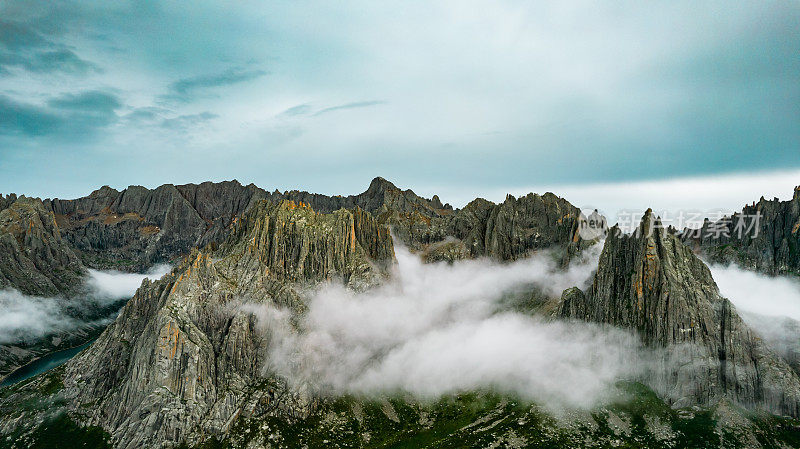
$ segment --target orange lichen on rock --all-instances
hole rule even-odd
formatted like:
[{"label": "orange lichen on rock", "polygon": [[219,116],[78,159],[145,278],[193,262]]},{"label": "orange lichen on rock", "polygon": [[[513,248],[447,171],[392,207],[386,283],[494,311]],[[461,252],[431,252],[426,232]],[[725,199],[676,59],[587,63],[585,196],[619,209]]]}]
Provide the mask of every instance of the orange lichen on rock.
[{"label": "orange lichen on rock", "polygon": [[175,358],[176,354],[179,354],[178,349],[182,345],[184,340],[180,333],[180,329],[170,320],[164,331],[162,331],[161,340],[158,347],[162,350],[168,350],[170,359]]},{"label": "orange lichen on rock", "polygon": [[161,229],[157,226],[152,225],[148,225],[143,227],[139,229],[140,234],[145,235],[154,235],[159,233]]},{"label": "orange lichen on rock", "polygon": [[639,298],[640,301],[643,296],[643,288],[641,279],[635,279],[634,282],[634,286],[636,293],[638,300]]},{"label": "orange lichen on rock", "polygon": [[169,358],[171,359],[175,358],[176,354],[179,354],[178,350],[180,345],[183,343],[183,339],[180,334],[180,330],[177,325],[173,325],[173,321],[169,321],[166,334],[166,343],[169,347],[170,354]]},{"label": "orange lichen on rock", "polygon": [[172,287],[171,292],[172,293],[174,293],[176,290],[179,284],[182,280],[184,276],[184,275],[182,272],[175,281]]},{"label": "orange lichen on rock", "polygon": [[355,230],[355,226],[353,222],[351,222],[350,225],[350,237],[349,235],[350,241],[350,250],[353,251],[355,250],[356,241]]}]

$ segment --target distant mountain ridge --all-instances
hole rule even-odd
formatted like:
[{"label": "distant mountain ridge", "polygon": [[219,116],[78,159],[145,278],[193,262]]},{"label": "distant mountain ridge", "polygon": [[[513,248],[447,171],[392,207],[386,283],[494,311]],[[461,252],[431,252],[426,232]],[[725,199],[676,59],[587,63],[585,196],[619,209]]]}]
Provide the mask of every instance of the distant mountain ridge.
[{"label": "distant mountain ridge", "polygon": [[717,221],[706,220],[700,230],[686,229],[682,235],[682,241],[697,251],[701,252],[713,263],[735,263],[743,267],[772,275],[787,274],[800,275],[800,185],[794,189],[793,199],[781,201],[777,198],[768,201],[762,197],[758,201],[744,207],[741,212]]},{"label": "distant mountain ridge", "polygon": [[[259,200],[302,202],[321,212],[359,208],[371,213],[382,223],[388,224],[405,244],[419,250],[452,236],[464,242],[464,249],[459,254],[471,257],[488,256],[503,260],[512,260],[533,251],[556,244],[568,248],[579,243],[578,229],[580,210],[565,200],[550,193],[544,195],[532,194],[517,199],[510,195],[500,205],[478,198],[459,211],[441,202],[437,196],[429,199],[418,196],[411,190],[402,190],[382,177],[376,177],[363,193],[346,196],[330,196],[302,191],[269,192],[252,184],[245,186],[236,181],[178,185],[166,184],[153,189],[133,185],[121,191],[105,186],[84,197],[72,200],[46,199],[41,203],[54,214],[61,235],[88,267],[142,271],[152,265],[176,260],[194,248],[224,241],[234,217],[240,217]],[[2,204],[15,202],[10,195]]]}]

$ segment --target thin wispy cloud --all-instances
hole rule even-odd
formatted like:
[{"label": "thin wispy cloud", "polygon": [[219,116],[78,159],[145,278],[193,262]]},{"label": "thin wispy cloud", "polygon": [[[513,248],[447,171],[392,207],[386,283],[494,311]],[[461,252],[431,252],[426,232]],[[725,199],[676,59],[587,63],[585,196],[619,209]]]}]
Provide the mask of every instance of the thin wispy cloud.
[{"label": "thin wispy cloud", "polygon": [[14,69],[40,74],[60,72],[79,75],[91,72],[99,72],[102,70],[94,64],[79,57],[75,52],[64,45],[52,41],[39,33],[28,24],[10,21],[0,20],[0,74],[10,75]]},{"label": "thin wispy cloud", "polygon": [[44,105],[31,104],[0,94],[0,135],[22,135],[33,138],[48,137],[58,137],[72,141],[85,141],[107,126],[117,122],[118,118],[116,111],[124,106],[116,95],[97,90],[79,92],[62,94],[48,99]]},{"label": "thin wispy cloud", "polygon": [[23,69],[29,72],[38,73],[46,73],[61,72],[75,74],[85,74],[92,71],[98,72],[102,71],[97,66],[80,58],[72,51],[65,49],[57,49],[59,50],[38,51],[28,55],[21,55],[18,53],[0,52],[0,72],[4,72],[8,74],[15,68]]},{"label": "thin wispy cloud", "polygon": [[202,113],[197,114],[183,115],[172,118],[168,118],[163,120],[160,125],[162,128],[176,130],[185,130],[197,125],[207,122],[218,117],[218,115],[207,111]]},{"label": "thin wispy cloud", "polygon": [[386,101],[374,100],[372,101],[364,101],[348,103],[340,105],[325,108],[321,110],[314,113],[313,116],[318,116],[329,113],[342,110],[364,108],[380,105],[386,104]]},{"label": "thin wispy cloud", "polygon": [[120,99],[115,95],[110,93],[96,90],[74,93],[68,93],[48,100],[47,104],[52,107],[61,109],[82,111],[109,114],[122,107]]},{"label": "thin wispy cloud", "polygon": [[173,100],[187,102],[192,100],[212,89],[221,87],[230,86],[240,83],[247,82],[266,75],[268,72],[261,70],[246,70],[230,69],[220,73],[195,76],[181,79],[173,83],[169,87],[169,93],[162,97],[164,100]]},{"label": "thin wispy cloud", "polygon": [[16,50],[33,47],[43,47],[49,45],[49,41],[42,36],[26,24],[13,21],[4,20],[0,19],[0,44],[10,50]]},{"label": "thin wispy cloud", "polygon": [[278,113],[278,117],[292,117],[297,116],[308,115],[312,113],[313,109],[312,105],[308,104],[300,104],[295,106],[288,108],[279,114]]}]

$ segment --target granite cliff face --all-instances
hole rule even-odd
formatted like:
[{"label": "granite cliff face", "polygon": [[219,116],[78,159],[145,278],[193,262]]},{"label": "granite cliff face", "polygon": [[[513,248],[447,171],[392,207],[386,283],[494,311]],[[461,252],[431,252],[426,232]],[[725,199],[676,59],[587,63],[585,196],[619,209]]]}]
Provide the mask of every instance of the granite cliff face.
[{"label": "granite cliff face", "polygon": [[664,229],[649,209],[636,232],[631,236],[619,234],[617,227],[612,229],[606,242],[591,286],[586,293],[574,288],[564,292],[558,314],[563,317],[608,324],[636,330],[646,344],[663,351],[663,361],[656,364],[652,380],[666,397],[683,405],[690,403],[710,404],[724,397],[746,406],[794,416],[800,415],[800,379],[787,363],[775,354],[742,320],[731,303],[720,295],[708,269],[670,230]]},{"label": "granite cliff face", "polygon": [[106,186],[83,198],[73,200],[49,199],[44,201],[45,206],[54,212],[65,239],[80,254],[87,265],[99,268],[114,268],[132,271],[140,271],[156,263],[166,262],[184,256],[193,248],[224,241],[233,219],[241,216],[260,200],[267,199],[274,201],[288,200],[309,205],[321,212],[360,208],[377,215],[388,210],[404,212],[422,211],[428,216],[453,209],[436,200],[427,200],[417,196],[411,190],[402,191],[382,178],[376,178],[364,193],[345,197],[314,194],[302,191],[268,192],[251,184],[244,187],[236,181],[179,185],[166,184],[152,190],[139,186],[131,186],[121,192]]},{"label": "granite cliff face", "polygon": [[328,214],[317,213],[307,205],[284,200],[277,204],[266,201],[255,204],[243,218],[235,220],[230,236],[219,248],[193,252],[172,273],[155,282],[145,281],[114,322],[91,347],[68,363],[63,376],[64,394],[71,411],[84,423],[104,427],[122,448],[149,447],[199,441],[206,435],[224,434],[239,417],[268,413],[284,416],[303,416],[315,407],[312,398],[299,391],[291,391],[278,380],[263,376],[265,341],[253,315],[244,310],[248,304],[268,302],[299,311],[303,310],[302,290],[321,281],[341,282],[354,288],[366,288],[381,280],[394,255],[389,231],[365,212],[341,210]]},{"label": "granite cliff face", "polygon": [[46,209],[40,200],[32,198],[10,196],[0,201],[0,227],[0,289],[13,288],[25,294],[34,295],[46,295],[69,294],[73,292],[80,286],[82,277],[86,270],[62,236],[53,214]]},{"label": "granite cliff face", "polygon": [[694,250],[703,254],[712,262],[721,263],[735,263],[743,267],[772,275],[785,274],[800,275],[800,186],[797,186],[792,200],[780,202],[777,198],[768,201],[762,197],[758,202],[744,207],[741,212],[715,222],[705,221],[701,229],[696,230],[688,229],[682,233],[682,240]]},{"label": "granite cliff face", "polygon": [[448,229],[454,236],[462,240],[473,256],[487,256],[502,260],[514,260],[523,257],[536,250],[556,246],[566,248],[573,248],[580,243],[579,226],[582,215],[579,209],[563,199],[551,193],[547,193],[543,195],[531,194],[518,198],[508,195],[504,202],[496,205],[482,200],[476,200],[467,205],[449,224]]}]

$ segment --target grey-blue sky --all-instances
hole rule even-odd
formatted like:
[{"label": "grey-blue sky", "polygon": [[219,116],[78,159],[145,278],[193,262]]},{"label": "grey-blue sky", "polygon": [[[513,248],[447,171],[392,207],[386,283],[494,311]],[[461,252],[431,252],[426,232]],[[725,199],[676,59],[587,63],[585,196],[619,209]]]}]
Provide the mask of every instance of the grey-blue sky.
[{"label": "grey-blue sky", "polygon": [[377,174],[420,190],[493,190],[536,186],[636,180],[800,168],[800,4],[792,1],[551,2],[455,0],[441,2],[293,1],[220,3],[155,1],[103,2],[6,1],[0,9],[0,191],[66,197],[83,195],[100,185],[156,184],[237,178],[269,188],[303,188],[328,193],[357,193]]}]

